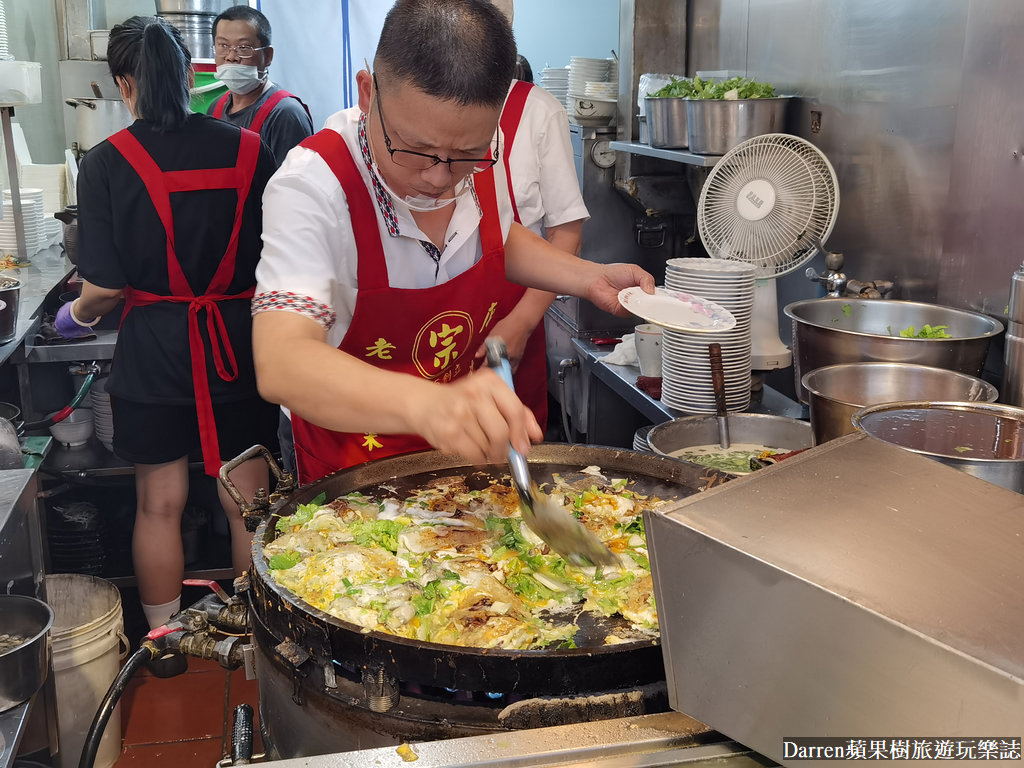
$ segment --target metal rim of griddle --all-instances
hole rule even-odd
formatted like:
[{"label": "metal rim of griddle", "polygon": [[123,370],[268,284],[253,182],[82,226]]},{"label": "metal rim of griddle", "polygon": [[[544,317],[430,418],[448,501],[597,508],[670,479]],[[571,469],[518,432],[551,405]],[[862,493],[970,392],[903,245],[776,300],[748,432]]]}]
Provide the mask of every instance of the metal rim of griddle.
[{"label": "metal rim of griddle", "polygon": [[[313,607],[272,580],[262,550],[263,543],[272,539],[277,518],[292,514],[299,504],[308,503],[323,491],[331,499],[370,486],[424,473],[483,470],[505,474],[505,466],[471,467],[462,458],[430,450],[376,461],[338,471],[301,488],[274,505],[253,536],[252,610],[280,641],[290,641],[325,663],[329,660],[357,668],[379,667],[400,681],[470,691],[516,692],[536,695],[625,688],[665,679],[659,639],[567,649],[519,650],[471,648],[412,640],[359,627]],[[550,465],[558,470],[598,465],[602,471],[672,490],[682,499],[731,476],[670,458],[616,448],[543,443],[533,448],[528,461],[533,465]]]}]

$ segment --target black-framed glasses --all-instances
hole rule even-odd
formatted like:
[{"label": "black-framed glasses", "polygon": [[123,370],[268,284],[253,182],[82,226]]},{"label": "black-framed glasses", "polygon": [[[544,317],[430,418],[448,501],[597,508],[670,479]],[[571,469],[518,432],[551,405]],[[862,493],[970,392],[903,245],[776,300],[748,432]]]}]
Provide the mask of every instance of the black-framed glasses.
[{"label": "black-framed glasses", "polygon": [[236,53],[239,58],[244,59],[252,58],[256,51],[264,50],[266,47],[256,47],[246,44],[235,46],[224,43],[215,43],[215,49],[218,54],[225,57],[232,52]]},{"label": "black-framed glasses", "polygon": [[393,162],[402,167],[419,170],[426,170],[442,163],[447,164],[450,172],[455,178],[487,170],[497,163],[498,155],[498,148],[495,141],[491,157],[478,159],[457,159],[451,158],[445,159],[433,154],[423,153],[415,151],[393,148],[384,124],[384,119],[379,94],[379,88],[374,72],[373,79],[377,107],[386,148]]}]

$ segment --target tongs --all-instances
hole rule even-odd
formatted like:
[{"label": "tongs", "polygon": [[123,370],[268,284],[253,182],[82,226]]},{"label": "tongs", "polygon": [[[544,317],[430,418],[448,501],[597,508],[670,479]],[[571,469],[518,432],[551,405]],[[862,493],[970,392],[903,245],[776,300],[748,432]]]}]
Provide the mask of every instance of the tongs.
[{"label": "tongs", "polygon": [[[571,563],[578,566],[610,566],[618,564],[618,558],[602,543],[599,538],[563,507],[541,492],[531,476],[526,458],[510,445],[509,450],[509,465],[512,482],[518,494],[523,521],[547,544]],[[485,343],[488,363],[510,388],[514,388],[505,342],[497,338],[489,338]]]}]

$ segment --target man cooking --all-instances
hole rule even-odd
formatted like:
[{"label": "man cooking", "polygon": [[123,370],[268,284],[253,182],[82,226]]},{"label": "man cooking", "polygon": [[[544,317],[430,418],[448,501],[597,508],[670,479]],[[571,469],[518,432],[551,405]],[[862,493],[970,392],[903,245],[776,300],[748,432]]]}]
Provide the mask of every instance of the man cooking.
[{"label": "man cooking", "polygon": [[295,96],[269,80],[268,72],[274,53],[271,43],[271,29],[268,19],[258,10],[245,5],[235,5],[218,15],[212,25],[217,78],[230,90],[208,108],[208,114],[259,134],[272,151],[279,166],[289,150],[314,132],[307,107]]},{"label": "man cooking", "polygon": [[497,138],[498,121],[513,72],[517,49],[507,19],[487,0],[398,0],[385,21],[371,71],[357,74],[359,106],[331,116],[322,131],[292,152],[268,185],[264,198],[264,244],[253,307],[254,355],[260,394],[291,409],[300,481],[309,482],[339,468],[432,446],[476,463],[503,459],[510,443],[523,452],[543,436],[532,414],[492,371],[472,372],[474,353],[506,308],[501,290],[504,277],[536,288],[586,297],[606,311],[619,311],[617,291],[635,284],[652,293],[653,278],[634,264],[598,265],[564,253],[514,221]]}]

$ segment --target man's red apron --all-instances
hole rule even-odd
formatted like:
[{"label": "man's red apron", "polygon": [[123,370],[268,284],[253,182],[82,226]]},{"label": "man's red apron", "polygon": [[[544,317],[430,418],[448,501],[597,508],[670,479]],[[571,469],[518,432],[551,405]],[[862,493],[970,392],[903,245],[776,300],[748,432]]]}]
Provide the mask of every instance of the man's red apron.
[{"label": "man's red apron", "polygon": [[[280,88],[272,94],[260,107],[256,112],[248,129],[254,132],[259,133],[266,119],[277,105],[285,98],[293,98],[301,104],[308,115],[310,114],[307,106],[296,96]],[[222,118],[231,93],[225,93],[215,104],[212,116],[218,119]]]},{"label": "man's red apron", "polygon": [[[162,302],[189,303],[188,323],[193,383],[205,472],[216,477],[222,465],[209,386],[205,345],[199,329],[199,311],[206,310],[206,323],[217,373],[224,382],[237,379],[238,367],[217,302],[232,300],[250,300],[254,294],[255,285],[240,293],[226,294],[234,276],[239,234],[244,207],[256,168],[260,146],[259,134],[241,129],[239,149],[235,167],[163,172],[144,148],[128,130],[124,129],[110,137],[111,143],[126,159],[142,180],[166,232],[167,265],[170,290],[169,295],[159,295],[126,287],[124,318],[133,308]],[[205,292],[197,296],[192,290],[176,255],[174,243],[174,225],[170,200],[171,193],[234,188],[237,193],[237,203],[230,240],[214,276]]]},{"label": "man's red apron", "polygon": [[[391,288],[374,203],[346,144],[338,133],[325,128],[300,144],[319,153],[340,182],[346,198],[358,254],[358,292],[352,321],[339,349],[377,367],[445,383],[469,374],[473,366],[474,354],[493,326],[494,318],[507,311],[499,296],[504,275],[504,250],[492,169],[474,175],[473,181],[483,214],[480,225],[482,259],[467,271],[438,286],[422,289]],[[315,426],[293,414],[292,423],[300,483],[310,482],[336,470],[379,458],[430,448],[429,444],[417,435],[341,433]]]},{"label": "man's red apron", "polygon": [[[518,396],[532,411],[542,430],[546,429],[548,406],[546,346],[543,318],[528,339],[514,377],[515,388]],[[530,90],[536,86],[523,81],[516,81],[507,99],[501,115],[500,124],[504,139],[503,157],[510,196],[516,222],[522,224],[516,204],[509,159]],[[525,287],[506,280],[502,297],[511,311],[527,291]]]}]

